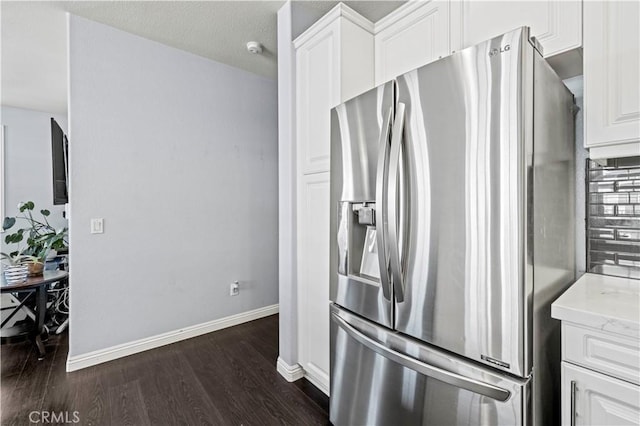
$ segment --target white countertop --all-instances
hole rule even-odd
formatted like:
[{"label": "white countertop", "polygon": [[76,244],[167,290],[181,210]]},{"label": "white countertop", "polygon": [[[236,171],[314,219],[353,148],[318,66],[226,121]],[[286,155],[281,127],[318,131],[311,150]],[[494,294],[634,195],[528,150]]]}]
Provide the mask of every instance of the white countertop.
[{"label": "white countertop", "polygon": [[553,318],[631,337],[640,338],[640,280],[587,273],[578,280],[553,303],[551,313]]}]

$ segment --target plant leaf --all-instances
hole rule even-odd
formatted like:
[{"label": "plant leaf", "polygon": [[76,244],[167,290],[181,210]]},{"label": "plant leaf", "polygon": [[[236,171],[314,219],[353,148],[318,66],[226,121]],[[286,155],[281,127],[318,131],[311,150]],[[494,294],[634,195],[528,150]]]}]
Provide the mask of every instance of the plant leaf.
[{"label": "plant leaf", "polygon": [[23,240],[23,234],[20,232],[16,232],[16,233],[8,235],[9,236],[5,237],[5,242],[8,244],[13,243],[17,243]]},{"label": "plant leaf", "polygon": [[33,210],[33,209],[35,206],[33,202],[32,201],[28,201],[19,204],[19,210],[20,212],[24,212],[26,210]]},{"label": "plant leaf", "polygon": [[3,226],[2,224],[3,230],[6,230],[12,227],[15,223],[16,222],[16,218],[14,217],[5,217],[3,221]]},{"label": "plant leaf", "polygon": [[40,211],[43,216],[48,216],[50,215],[50,211],[46,209],[44,209]]}]

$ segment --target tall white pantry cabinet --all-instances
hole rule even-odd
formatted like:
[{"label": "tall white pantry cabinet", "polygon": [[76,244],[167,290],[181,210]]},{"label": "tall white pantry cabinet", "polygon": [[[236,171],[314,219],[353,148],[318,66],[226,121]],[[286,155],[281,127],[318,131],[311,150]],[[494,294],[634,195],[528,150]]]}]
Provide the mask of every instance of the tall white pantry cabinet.
[{"label": "tall white pantry cabinet", "polygon": [[330,185],[330,109],[348,99],[373,86],[373,25],[345,5],[339,4],[294,41],[296,52],[296,131],[297,165],[297,265],[298,301],[298,361],[308,379],[326,393],[329,392],[329,204]]}]

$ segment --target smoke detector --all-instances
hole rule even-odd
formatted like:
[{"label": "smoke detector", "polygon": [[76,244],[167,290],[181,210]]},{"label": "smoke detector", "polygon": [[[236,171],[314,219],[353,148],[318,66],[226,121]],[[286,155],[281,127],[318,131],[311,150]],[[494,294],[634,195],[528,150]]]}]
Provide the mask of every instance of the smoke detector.
[{"label": "smoke detector", "polygon": [[251,41],[246,44],[247,49],[250,53],[255,54],[261,54],[263,50],[262,44],[256,41]]}]

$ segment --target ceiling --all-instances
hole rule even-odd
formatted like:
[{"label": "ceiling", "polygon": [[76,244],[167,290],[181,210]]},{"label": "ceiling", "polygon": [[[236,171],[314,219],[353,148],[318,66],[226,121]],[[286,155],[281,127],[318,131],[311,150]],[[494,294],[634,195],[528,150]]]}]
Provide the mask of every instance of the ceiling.
[{"label": "ceiling", "polygon": [[[3,105],[67,114],[67,74],[66,11],[161,43],[274,79],[277,74],[276,11],[285,3],[281,1],[10,1],[2,0],[0,4],[1,36],[1,101]],[[404,1],[345,1],[346,4],[373,22],[378,20],[399,6]],[[338,1],[305,1],[298,4],[319,17],[331,9]],[[264,47],[263,55],[251,55],[244,46],[251,40],[259,41]]]}]

